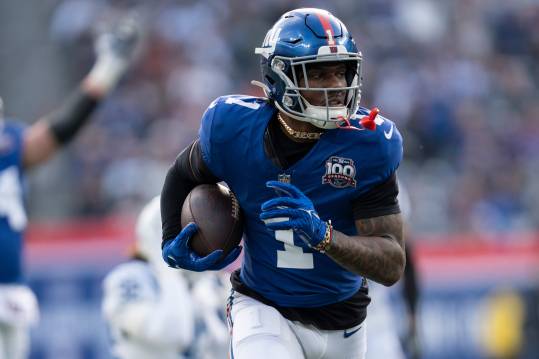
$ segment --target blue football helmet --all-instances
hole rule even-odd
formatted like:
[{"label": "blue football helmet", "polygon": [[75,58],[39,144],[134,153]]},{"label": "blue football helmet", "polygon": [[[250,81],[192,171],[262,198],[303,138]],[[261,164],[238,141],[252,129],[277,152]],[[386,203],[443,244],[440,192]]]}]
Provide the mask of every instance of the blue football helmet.
[{"label": "blue football helmet", "polygon": [[[331,129],[338,127],[356,113],[361,95],[361,69],[362,55],[358,50],[354,40],[344,24],[328,11],[314,8],[303,8],[287,12],[278,20],[268,32],[261,47],[255,49],[255,53],[262,56],[261,63],[263,82],[253,81],[254,84],[262,87],[268,97],[280,111],[297,120],[308,122],[320,128]],[[341,62],[346,64],[346,76],[347,86],[336,88],[319,88],[309,87],[309,80],[307,74],[308,66],[315,63],[329,63]],[[303,91],[321,91],[325,97],[325,106],[316,106],[309,103],[301,93]],[[346,91],[344,106],[330,106],[329,94],[333,91]],[[304,79],[304,85],[300,86],[299,79]]]}]

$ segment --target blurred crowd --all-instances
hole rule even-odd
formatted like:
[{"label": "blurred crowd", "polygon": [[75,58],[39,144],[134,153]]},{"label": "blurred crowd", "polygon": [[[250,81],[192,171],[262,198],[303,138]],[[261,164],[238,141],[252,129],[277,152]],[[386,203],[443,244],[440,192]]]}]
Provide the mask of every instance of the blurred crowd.
[{"label": "blurred crowd", "polygon": [[[93,59],[90,39],[98,24],[135,7],[142,11],[146,27],[146,38],[142,55],[117,92],[108,100],[65,158],[65,180],[77,195],[69,197],[69,216],[96,216],[135,212],[150,198],[159,192],[167,169],[179,151],[196,136],[200,117],[209,103],[217,96],[234,93],[262,95],[249,81],[260,77],[255,47],[260,45],[266,32],[285,10],[305,6],[319,6],[330,10],[347,24],[364,56],[362,106],[381,108],[381,114],[395,121],[405,138],[405,159],[399,172],[400,181],[408,188],[413,205],[412,224],[416,232],[524,232],[539,228],[539,159],[539,2],[530,0],[501,1],[463,0],[362,0],[309,1],[289,0],[166,0],[146,2],[126,1],[65,0],[50,2],[50,11],[46,13],[49,35],[65,59],[63,75],[77,80]],[[46,208],[35,205],[32,216],[46,216]]]}]

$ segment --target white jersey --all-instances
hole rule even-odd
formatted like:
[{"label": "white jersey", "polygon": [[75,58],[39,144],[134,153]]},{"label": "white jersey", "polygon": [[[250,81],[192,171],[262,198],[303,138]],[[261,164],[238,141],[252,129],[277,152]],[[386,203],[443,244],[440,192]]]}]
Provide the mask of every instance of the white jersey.
[{"label": "white jersey", "polygon": [[173,359],[183,358],[182,353],[187,350],[193,341],[194,329],[193,305],[187,284],[181,271],[168,268],[162,268],[156,269],[146,262],[134,260],[117,266],[104,280],[104,297],[102,305],[103,314],[109,325],[113,341],[113,356],[123,359],[144,359],[148,358]]},{"label": "white jersey", "polygon": [[33,292],[26,285],[12,284],[0,284],[0,359],[23,359],[28,357],[30,340],[29,335],[29,328],[37,323],[39,315],[37,300]]},{"label": "white jersey", "polygon": [[197,325],[196,336],[191,352],[193,358],[200,359],[223,359],[228,358],[228,349],[230,342],[230,337],[226,322],[226,302],[231,292],[230,274],[223,272],[208,272],[198,273],[190,272],[188,276],[192,284],[191,294],[195,305],[195,318]]}]

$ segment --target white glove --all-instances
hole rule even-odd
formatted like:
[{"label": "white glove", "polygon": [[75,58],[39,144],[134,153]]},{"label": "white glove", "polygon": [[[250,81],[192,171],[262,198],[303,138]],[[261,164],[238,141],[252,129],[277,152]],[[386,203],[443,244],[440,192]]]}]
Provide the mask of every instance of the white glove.
[{"label": "white glove", "polygon": [[0,287],[0,324],[16,327],[29,327],[37,324],[39,317],[39,313],[36,296],[28,287],[21,285],[4,285]]},{"label": "white glove", "polygon": [[103,33],[98,36],[95,42],[95,48],[97,59],[87,78],[91,85],[96,88],[105,93],[109,92],[117,83],[127,69],[135,52],[136,46],[140,37],[140,25],[135,16],[130,16],[123,19],[110,30]]}]

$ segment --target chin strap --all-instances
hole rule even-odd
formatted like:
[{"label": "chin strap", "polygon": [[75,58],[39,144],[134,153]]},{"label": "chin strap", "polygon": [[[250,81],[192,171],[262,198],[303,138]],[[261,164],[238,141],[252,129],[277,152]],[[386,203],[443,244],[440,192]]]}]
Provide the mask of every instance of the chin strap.
[{"label": "chin strap", "polygon": [[340,122],[337,122],[337,127],[338,129],[351,130],[364,130],[359,128],[358,127],[352,126],[348,118],[344,118],[343,116],[339,116]]}]

